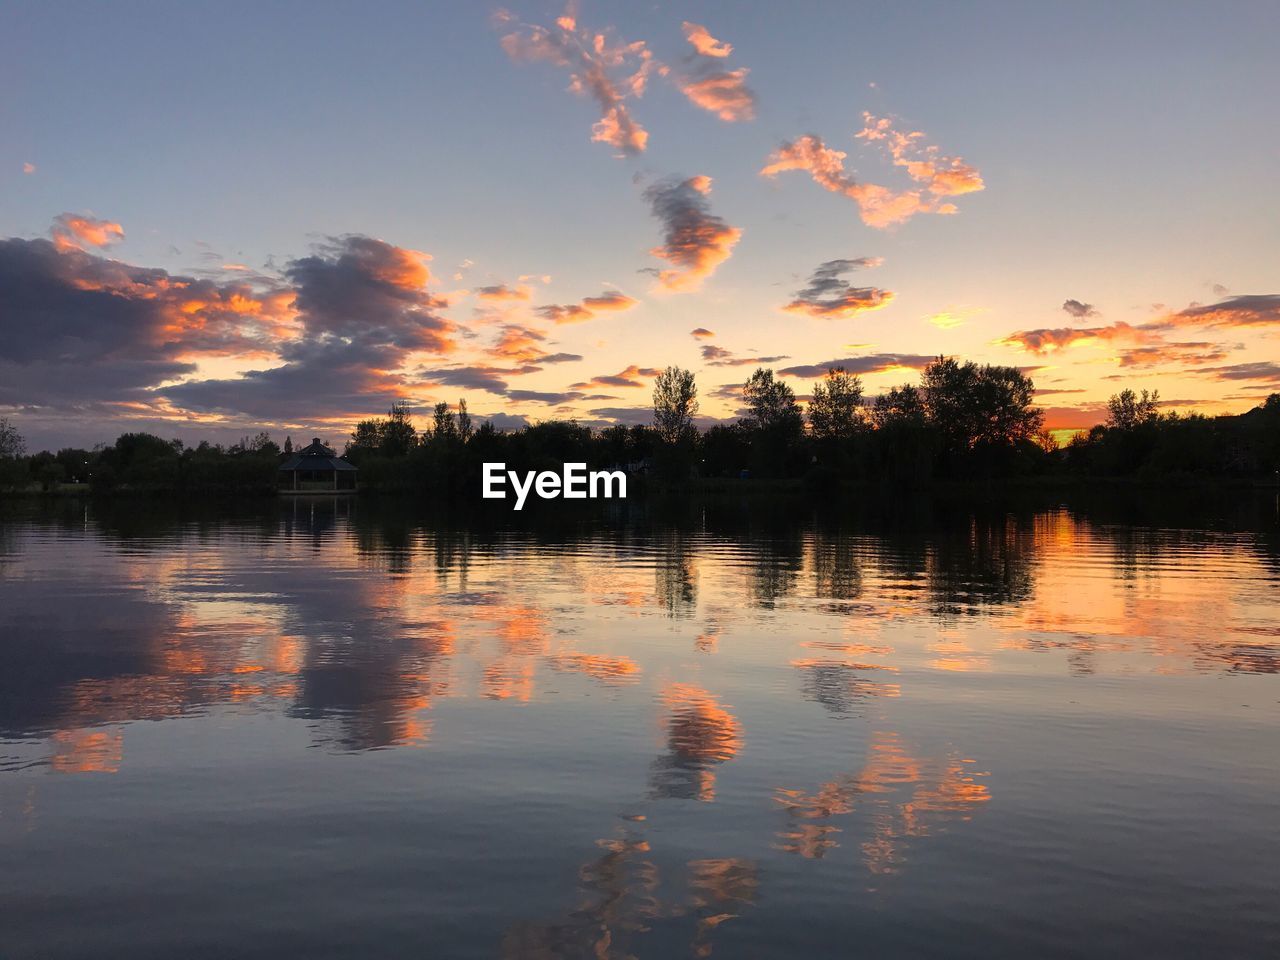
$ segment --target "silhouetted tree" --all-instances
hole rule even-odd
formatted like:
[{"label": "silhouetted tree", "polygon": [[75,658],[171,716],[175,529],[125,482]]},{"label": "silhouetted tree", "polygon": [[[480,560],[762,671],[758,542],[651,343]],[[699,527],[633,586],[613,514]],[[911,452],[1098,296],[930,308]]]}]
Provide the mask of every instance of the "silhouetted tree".
[{"label": "silhouetted tree", "polygon": [[698,411],[697,391],[693,372],[674,366],[669,366],[656,377],[653,392],[653,426],[662,442],[672,445],[687,441],[693,432],[693,417]]},{"label": "silhouetted tree", "polygon": [[463,443],[467,443],[471,438],[473,431],[472,421],[467,408],[467,402],[464,398],[460,398],[458,405],[458,413],[457,418],[458,430],[458,434]]},{"label": "silhouetted tree", "polygon": [[935,434],[927,421],[924,400],[919,389],[909,383],[891,389],[876,398],[872,406],[871,419],[875,428],[871,444],[873,458],[868,471],[881,481],[898,486],[918,487],[928,482],[933,477],[937,444]]},{"label": "silhouetted tree", "polygon": [[872,409],[872,421],[877,430],[881,430],[896,426],[903,426],[923,429],[925,422],[925,409],[923,399],[915,385],[905,384],[900,387],[892,388],[885,393],[875,398]]},{"label": "silhouetted tree", "polygon": [[1144,388],[1140,396],[1130,389],[1125,389],[1119,393],[1111,396],[1107,402],[1108,412],[1107,426],[1114,429],[1130,430],[1155,421],[1159,418],[1158,403],[1159,391],[1149,392]]},{"label": "silhouetted tree", "polygon": [[656,377],[653,393],[653,429],[660,444],[655,457],[655,469],[660,476],[669,479],[681,479],[688,476],[692,468],[697,434],[692,418],[698,409],[697,392],[693,373],[675,366],[669,366]]},{"label": "silhouetted tree", "polygon": [[941,357],[924,368],[922,379],[922,389],[926,414],[932,424],[950,444],[959,449],[971,449],[980,445],[1006,445],[1034,438],[1043,425],[1043,412],[1033,406],[1034,382],[1015,367],[982,365]]},{"label": "silhouetted tree", "polygon": [[751,463],[751,446],[749,433],[739,424],[716,424],[705,432],[701,439],[702,466],[704,475],[712,477],[735,477]]},{"label": "silhouetted tree", "polygon": [[6,418],[0,418],[0,459],[21,457],[25,451],[25,441],[14,425]]},{"label": "silhouetted tree", "polygon": [[378,451],[381,445],[383,421],[377,417],[358,421],[347,443],[344,454],[355,463],[363,457]]},{"label": "silhouetted tree", "polygon": [[457,438],[457,427],[454,416],[447,402],[442,402],[436,404],[434,408],[434,417],[433,438],[438,441],[443,442]]},{"label": "silhouetted tree", "polygon": [[[269,434],[264,431],[259,433],[253,437],[246,437],[230,447],[227,452],[232,456],[253,455],[277,458],[280,453],[280,449],[270,438]],[[181,453],[181,441],[173,441]]]},{"label": "silhouetted tree", "polygon": [[55,458],[63,468],[64,476],[74,482],[84,483],[88,481],[93,463],[96,459],[96,455],[87,450],[76,448],[63,448],[58,451]]},{"label": "silhouetted tree", "polygon": [[784,476],[794,471],[798,443],[803,433],[803,414],[791,387],[776,378],[772,370],[758,368],[743,386],[743,397],[749,412],[739,423],[751,436],[751,469],[762,476]]},{"label": "silhouetted tree", "polygon": [[808,411],[812,435],[818,440],[847,441],[857,435],[865,426],[862,405],[863,386],[859,377],[850,374],[842,367],[836,367],[829,370],[824,380],[818,382],[814,387]]},{"label": "silhouetted tree", "polygon": [[741,421],[748,430],[775,432],[787,436],[800,434],[803,424],[802,411],[790,386],[776,379],[772,370],[758,368],[742,387],[744,400],[750,414]]},{"label": "silhouetted tree", "polygon": [[27,482],[28,465],[21,459],[25,451],[24,439],[13,424],[5,418],[0,418],[0,486],[15,487],[23,485]]},{"label": "silhouetted tree", "polygon": [[407,455],[417,444],[417,432],[412,422],[411,411],[407,401],[398,401],[390,408],[382,429],[379,446],[380,453],[388,457],[398,457]]}]

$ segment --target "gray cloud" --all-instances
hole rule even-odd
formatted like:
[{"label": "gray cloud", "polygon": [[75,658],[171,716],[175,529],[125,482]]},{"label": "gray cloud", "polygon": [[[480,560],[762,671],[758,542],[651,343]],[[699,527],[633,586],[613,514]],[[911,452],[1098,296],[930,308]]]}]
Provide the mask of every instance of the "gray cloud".
[{"label": "gray cloud", "polygon": [[842,367],[851,374],[863,375],[882,372],[897,368],[922,369],[937,358],[933,356],[902,354],[874,354],[865,356],[830,360],[821,363],[795,366],[784,368],[779,371],[779,375],[809,378],[825,376],[828,370],[834,367]]},{"label": "gray cloud", "polygon": [[1062,305],[1062,310],[1074,318],[1087,318],[1097,316],[1099,312],[1093,305],[1074,299],[1066,299]]},{"label": "gray cloud", "polygon": [[296,294],[295,304],[302,327],[301,337],[284,342],[279,351],[283,366],[252,372],[241,378],[190,382],[160,390],[165,397],[189,409],[244,413],[270,420],[290,417],[356,415],[384,409],[405,391],[404,377],[393,373],[411,351],[448,352],[455,344],[455,326],[434,312],[445,304],[425,289],[430,276],[423,254],[364,236],[348,235],[326,239],[313,255],[288,262],[284,271]]},{"label": "gray cloud", "polygon": [[117,402],[146,403],[154,399],[148,391],[162,383],[193,372],[191,354],[266,353],[269,342],[263,315],[292,296],[256,288],[240,281],[223,283],[134,266],[71,247],[60,249],[49,240],[0,239],[0,403],[62,409]]},{"label": "gray cloud", "polygon": [[669,178],[650,185],[644,192],[653,214],[662,223],[663,243],[651,251],[653,255],[670,263],[672,268],[657,271],[658,285],[671,292],[694,290],[728,258],[743,232],[711,212],[707,197],[711,189],[711,177],[695,176],[687,179]]},{"label": "gray cloud", "polygon": [[536,402],[548,404],[561,404],[580,399],[584,396],[578,392],[545,392],[530,390],[510,390],[507,394],[508,398],[515,401],[521,401]]},{"label": "gray cloud", "polygon": [[808,282],[783,309],[812,316],[848,318],[864,312],[881,308],[889,304],[895,296],[893,292],[874,287],[853,287],[840,275],[859,269],[879,266],[882,261],[878,258],[837,259],[824,262],[815,269]]}]

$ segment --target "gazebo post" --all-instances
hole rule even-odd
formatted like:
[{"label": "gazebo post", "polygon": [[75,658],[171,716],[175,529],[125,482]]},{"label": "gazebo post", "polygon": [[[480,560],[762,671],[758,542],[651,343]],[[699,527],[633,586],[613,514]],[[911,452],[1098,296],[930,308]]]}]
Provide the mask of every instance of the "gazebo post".
[{"label": "gazebo post", "polygon": [[336,493],[338,489],[338,471],[336,467],[333,470],[333,491]]}]

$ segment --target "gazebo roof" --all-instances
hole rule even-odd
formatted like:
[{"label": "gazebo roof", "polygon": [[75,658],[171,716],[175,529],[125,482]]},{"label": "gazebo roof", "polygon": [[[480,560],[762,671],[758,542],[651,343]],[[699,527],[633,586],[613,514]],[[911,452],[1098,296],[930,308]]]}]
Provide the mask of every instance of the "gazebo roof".
[{"label": "gazebo roof", "polygon": [[325,445],[316,437],[308,446],[296,452],[279,467],[279,471],[313,470],[358,471],[356,466],[335,455],[333,450]]}]

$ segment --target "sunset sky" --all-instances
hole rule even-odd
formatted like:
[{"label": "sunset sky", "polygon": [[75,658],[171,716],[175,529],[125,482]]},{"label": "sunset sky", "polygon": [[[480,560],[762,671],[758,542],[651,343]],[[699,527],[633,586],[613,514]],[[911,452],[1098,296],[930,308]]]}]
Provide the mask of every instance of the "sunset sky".
[{"label": "sunset sky", "polygon": [[696,371],[705,418],[733,418],[740,404],[736,388],[758,364],[782,371],[800,395],[834,361],[862,374],[869,396],[908,379],[938,353],[1029,368],[1054,429],[1092,425],[1108,395],[1126,386],[1155,388],[1177,409],[1242,412],[1280,388],[1280,70],[1275,53],[1280,4],[760,3],[633,4],[593,1],[566,8],[558,3],[4,4],[0,15],[0,407],[36,448],[103,442],[128,429],[223,442],[260,429],[341,444],[353,422],[407,398],[417,411],[465,396],[473,413],[502,424],[569,416],[594,425],[648,420],[652,375],[670,363]]}]

